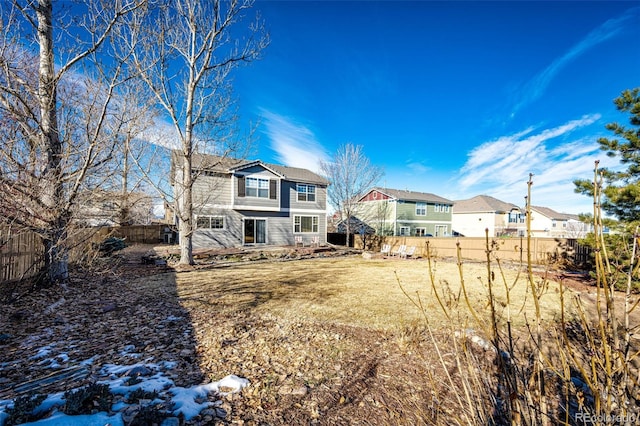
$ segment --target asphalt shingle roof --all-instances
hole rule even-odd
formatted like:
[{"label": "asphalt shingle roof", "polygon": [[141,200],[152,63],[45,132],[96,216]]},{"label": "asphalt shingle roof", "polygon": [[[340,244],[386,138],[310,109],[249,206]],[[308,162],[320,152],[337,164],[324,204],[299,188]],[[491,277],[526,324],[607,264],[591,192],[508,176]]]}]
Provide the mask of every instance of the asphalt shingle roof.
[{"label": "asphalt shingle roof", "polygon": [[578,217],[575,215],[567,214],[563,213],[559,213],[547,207],[531,206],[531,209],[543,215],[548,218],[552,219],[563,220],[575,219]]},{"label": "asphalt shingle roof", "polygon": [[[323,185],[328,185],[328,181],[323,177],[307,169],[266,163],[259,160],[245,160],[198,153],[192,155],[192,168],[197,169],[208,170],[223,173],[228,173],[234,170],[242,169],[245,166],[260,164],[279,174],[285,179],[290,181],[316,184]],[[173,160],[176,161],[181,158],[174,153]]]},{"label": "asphalt shingle roof", "polygon": [[431,193],[425,193],[405,190],[401,190],[386,188],[376,187],[371,190],[376,190],[392,197],[399,200],[413,201],[424,202],[432,202],[444,204],[453,204],[453,201],[447,199]]},{"label": "asphalt shingle roof", "polygon": [[514,204],[505,202],[487,195],[479,195],[468,199],[455,201],[453,208],[453,213],[467,213],[490,212],[508,212],[512,210],[519,210],[518,206]]}]

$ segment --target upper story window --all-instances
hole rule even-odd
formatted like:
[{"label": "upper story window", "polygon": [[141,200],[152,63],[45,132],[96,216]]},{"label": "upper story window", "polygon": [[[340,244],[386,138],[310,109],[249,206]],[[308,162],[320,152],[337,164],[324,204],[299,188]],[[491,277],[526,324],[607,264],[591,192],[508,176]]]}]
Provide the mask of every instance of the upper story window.
[{"label": "upper story window", "polygon": [[247,197],[266,198],[277,201],[278,183],[276,179],[270,179],[251,177],[245,177],[239,176],[237,179],[237,197]]},{"label": "upper story window", "polygon": [[316,202],[316,186],[314,185],[301,184],[297,184],[297,194],[298,192],[297,200],[303,202]]},{"label": "upper story window", "polygon": [[448,213],[450,210],[450,205],[444,204],[435,204],[434,206],[434,210],[435,212],[439,212]]},{"label": "upper story window", "polygon": [[513,211],[508,213],[508,222],[511,223],[524,223],[525,221],[525,215],[521,213],[513,212]]},{"label": "upper story window", "polygon": [[269,179],[252,178],[248,177],[245,179],[246,187],[246,196],[250,197],[269,198]]},{"label": "upper story window", "polygon": [[417,202],[416,205],[416,215],[421,216],[426,216],[427,206],[427,204],[423,202]]}]

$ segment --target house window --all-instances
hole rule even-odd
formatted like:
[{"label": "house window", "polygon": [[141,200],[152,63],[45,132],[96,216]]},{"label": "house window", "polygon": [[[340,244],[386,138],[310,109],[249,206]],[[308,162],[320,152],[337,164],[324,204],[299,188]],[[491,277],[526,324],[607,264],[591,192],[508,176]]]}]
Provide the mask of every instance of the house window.
[{"label": "house window", "polygon": [[248,197],[269,198],[269,179],[252,178],[248,177],[245,179],[246,187],[246,196]]},{"label": "house window", "polygon": [[297,184],[298,201],[305,202],[316,202],[316,189],[315,185]]},{"label": "house window", "polygon": [[450,210],[450,205],[442,204],[435,204],[434,207],[434,211],[437,212],[448,213]]},{"label": "house window", "polygon": [[553,227],[555,228],[557,224],[556,221],[557,220],[552,220],[552,227]]},{"label": "house window", "polygon": [[307,216],[296,215],[294,218],[294,233],[318,233],[318,216]]},{"label": "house window", "polygon": [[410,227],[405,227],[403,226],[399,228],[399,235],[402,236],[410,236]]},{"label": "house window", "polygon": [[435,236],[438,237],[447,236],[448,234],[448,227],[445,225],[436,225],[435,228]]},{"label": "house window", "polygon": [[220,216],[202,216],[198,215],[196,219],[196,227],[199,229],[224,229],[224,218]]},{"label": "house window", "polygon": [[423,202],[417,202],[416,205],[416,215],[419,216],[426,216],[426,212],[427,204]]},{"label": "house window", "polygon": [[524,215],[520,213],[510,212],[508,218],[509,223],[524,223],[524,219],[525,217]]},{"label": "house window", "polygon": [[420,237],[424,237],[426,234],[426,228],[422,227],[417,227],[415,230],[415,236]]}]

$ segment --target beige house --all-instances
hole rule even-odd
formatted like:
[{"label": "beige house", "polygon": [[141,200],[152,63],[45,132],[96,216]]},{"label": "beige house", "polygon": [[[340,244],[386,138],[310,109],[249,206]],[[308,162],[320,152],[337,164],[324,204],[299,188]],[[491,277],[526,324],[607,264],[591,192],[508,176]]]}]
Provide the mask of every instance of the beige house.
[{"label": "beige house", "polygon": [[485,237],[485,230],[488,230],[489,237],[512,236],[524,236],[526,232],[526,224],[524,211],[516,205],[502,201],[487,195],[480,195],[469,199],[456,201],[454,202],[452,215],[452,227],[454,235],[470,237]]},{"label": "beige house", "polygon": [[568,238],[584,238],[591,228],[591,225],[580,222],[577,215],[559,213],[547,207],[531,206],[531,229],[533,237]]}]

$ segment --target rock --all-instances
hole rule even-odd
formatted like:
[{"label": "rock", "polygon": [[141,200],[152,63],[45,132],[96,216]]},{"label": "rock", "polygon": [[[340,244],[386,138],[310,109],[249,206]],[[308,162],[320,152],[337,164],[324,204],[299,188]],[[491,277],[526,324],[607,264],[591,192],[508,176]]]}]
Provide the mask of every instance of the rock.
[{"label": "rock", "polygon": [[303,386],[296,387],[292,389],[291,395],[300,397],[304,396],[308,393],[308,389],[307,387],[303,385]]},{"label": "rock", "polygon": [[140,411],[140,406],[138,405],[133,405],[126,407],[121,413],[122,420],[124,424],[129,424],[133,421]]},{"label": "rock", "polygon": [[125,373],[125,377],[129,377],[150,376],[153,372],[153,371],[146,367],[142,365],[140,365],[132,368]]},{"label": "rock", "polygon": [[279,388],[278,393],[281,395],[289,395],[299,397],[305,396],[308,392],[308,388],[305,385],[299,386],[283,385],[283,386]]},{"label": "rock", "polygon": [[369,260],[373,258],[373,254],[369,252],[363,252],[362,255],[363,259]]},{"label": "rock", "polygon": [[180,421],[179,418],[175,417],[169,417],[167,418],[166,418],[162,421],[161,426],[178,426],[180,425]]}]

